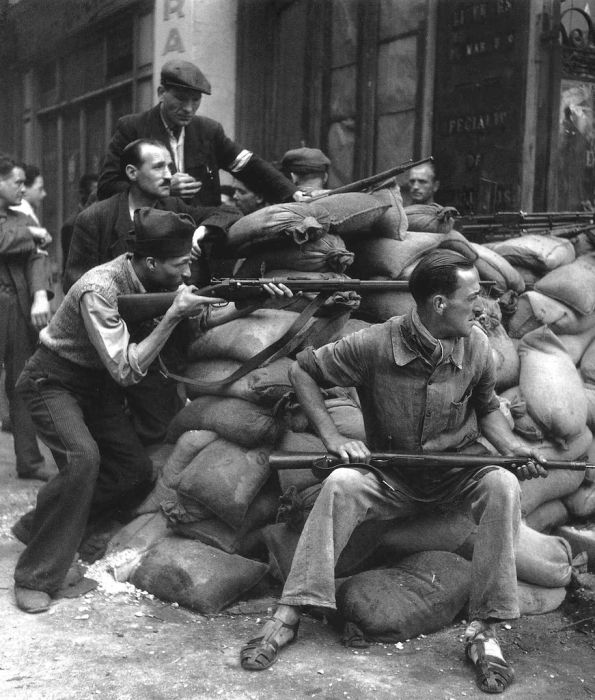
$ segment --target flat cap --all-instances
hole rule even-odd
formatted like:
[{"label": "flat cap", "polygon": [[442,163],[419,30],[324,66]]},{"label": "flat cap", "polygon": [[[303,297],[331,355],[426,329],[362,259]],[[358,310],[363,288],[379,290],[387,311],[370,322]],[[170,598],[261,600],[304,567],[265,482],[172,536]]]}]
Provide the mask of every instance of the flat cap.
[{"label": "flat cap", "polygon": [[190,62],[178,59],[172,59],[164,64],[161,70],[161,83],[164,87],[173,86],[196,91],[202,93],[211,95],[211,85],[199,68]]},{"label": "flat cap", "polygon": [[133,244],[134,252],[146,256],[154,256],[159,258],[180,257],[189,253],[192,245],[192,237],[197,225],[188,214],[179,214],[169,211],[159,210],[148,207],[144,207],[134,210],[134,230],[135,238]]},{"label": "flat cap", "polygon": [[331,164],[329,159],[320,149],[303,147],[302,148],[294,149],[288,151],[282,156],[281,165],[283,170],[296,172],[325,171]]}]

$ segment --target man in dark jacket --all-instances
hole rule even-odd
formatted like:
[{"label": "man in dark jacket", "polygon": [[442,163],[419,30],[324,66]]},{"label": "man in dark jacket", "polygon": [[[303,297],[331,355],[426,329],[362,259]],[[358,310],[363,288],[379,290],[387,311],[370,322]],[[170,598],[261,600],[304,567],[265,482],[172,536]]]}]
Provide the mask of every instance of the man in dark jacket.
[{"label": "man in dark jacket", "polygon": [[240,217],[240,213],[231,207],[192,206],[178,197],[170,196],[172,184],[172,162],[170,154],[164,144],[156,140],[143,138],[130,143],[122,151],[119,168],[126,180],[126,188],[105,200],[92,204],[80,213],[75,220],[73,233],[63,279],[64,293],[89,269],[112,259],[123,253],[131,250],[133,228],[132,217],[135,209],[146,206],[190,215],[197,225],[219,229],[225,229]]},{"label": "man in dark jacket", "polygon": [[251,152],[240,147],[227,137],[221,124],[211,119],[195,115],[203,94],[211,94],[210,83],[195,65],[186,61],[175,59],[164,64],[161,74],[161,84],[158,89],[160,104],[146,112],[124,116],[119,120],[105,157],[99,180],[98,193],[100,200],[126,188],[127,184],[120,170],[120,155],[127,144],[141,137],[158,139],[166,145],[172,157],[174,175],[171,186],[172,195],[183,197],[194,204],[217,206],[220,202],[219,169],[226,170],[253,190],[262,192],[270,202],[291,201],[297,188],[274,167]]},{"label": "man in dark jacket", "polygon": [[[133,217],[134,211],[142,207],[188,214],[197,226],[201,224],[208,230],[224,228],[238,219],[241,214],[231,207],[190,206],[181,199],[169,196],[171,179],[171,157],[164,145],[157,141],[148,139],[139,139],[125,146],[121,160],[121,169],[128,181],[128,188],[106,200],[96,202],[80,213],[76,220],[62,285],[65,292],[87,271],[133,249],[134,234]],[[182,406],[175,383],[163,376],[154,362],[143,381],[124,388],[133,426],[144,445],[162,441],[169,423]],[[203,285],[208,283],[208,271],[201,265],[202,257],[197,257],[193,265],[192,282]],[[177,349],[184,344],[181,328],[168,345],[167,352],[178,354]],[[146,336],[146,328],[133,329],[133,338]],[[200,252],[196,239],[201,232],[196,229],[193,254]]]}]

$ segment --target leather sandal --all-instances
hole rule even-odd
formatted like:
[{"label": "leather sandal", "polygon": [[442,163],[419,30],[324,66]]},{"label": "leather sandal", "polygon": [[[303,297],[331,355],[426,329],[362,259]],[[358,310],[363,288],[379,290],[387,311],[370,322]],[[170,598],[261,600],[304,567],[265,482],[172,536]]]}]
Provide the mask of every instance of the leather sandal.
[{"label": "leather sandal", "polygon": [[275,617],[269,619],[271,619],[278,623],[274,629],[268,634],[269,639],[266,639],[264,634],[249,641],[240,651],[240,659],[242,668],[246,670],[257,671],[265,670],[274,664],[278,660],[279,644],[273,637],[276,636],[281,629],[286,628],[293,631],[293,635],[291,639],[282,646],[286,646],[294,642],[297,638],[300,621],[299,619],[293,624],[286,623]]},{"label": "leather sandal", "polygon": [[466,644],[466,655],[474,666],[477,686],[485,693],[496,694],[502,693],[514,681],[514,670],[505,660],[492,654],[486,653],[486,644],[489,648],[492,642],[499,646],[496,639],[480,633]]}]

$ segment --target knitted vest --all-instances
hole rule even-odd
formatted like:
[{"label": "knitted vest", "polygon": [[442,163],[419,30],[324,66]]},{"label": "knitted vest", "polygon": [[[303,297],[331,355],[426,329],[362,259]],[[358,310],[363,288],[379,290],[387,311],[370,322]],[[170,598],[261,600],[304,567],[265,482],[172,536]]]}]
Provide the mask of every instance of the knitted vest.
[{"label": "knitted vest", "polygon": [[132,274],[128,254],[123,254],[115,259],[88,271],[70,288],[49,324],[40,334],[40,343],[65,359],[87,368],[96,369],[104,368],[99,355],[88,336],[80,310],[80,301],[83,294],[89,291],[97,292],[117,310],[117,297],[121,294],[143,292],[142,287]]}]

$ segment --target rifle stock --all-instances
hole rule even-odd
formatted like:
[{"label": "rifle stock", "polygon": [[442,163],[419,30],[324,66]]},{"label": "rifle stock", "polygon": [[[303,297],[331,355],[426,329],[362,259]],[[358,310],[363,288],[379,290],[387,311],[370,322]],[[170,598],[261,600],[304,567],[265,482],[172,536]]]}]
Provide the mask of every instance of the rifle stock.
[{"label": "rifle stock", "polygon": [[[454,468],[475,468],[491,465],[499,466],[514,472],[517,466],[523,462],[523,458],[494,455],[473,455],[453,453],[438,453],[416,454],[385,452],[371,453],[371,463],[378,467],[389,468],[410,468],[415,467],[447,470]],[[333,455],[322,453],[292,452],[271,452],[269,459],[270,468],[277,470],[292,469],[306,469],[330,471],[344,464],[340,458]],[[547,470],[559,470],[582,471],[593,466],[583,461],[548,460],[545,466]]]},{"label": "rifle stock", "polygon": [[[285,285],[294,292],[303,292],[374,291],[403,291],[408,289],[408,281],[343,279],[314,279],[296,276],[288,277],[241,279],[230,278],[221,280],[196,291],[197,295],[236,301],[269,297],[263,289],[263,285],[269,283]],[[172,304],[177,292],[160,293],[126,294],[118,296],[118,310],[125,322],[131,324],[143,322],[163,315]]]}]

